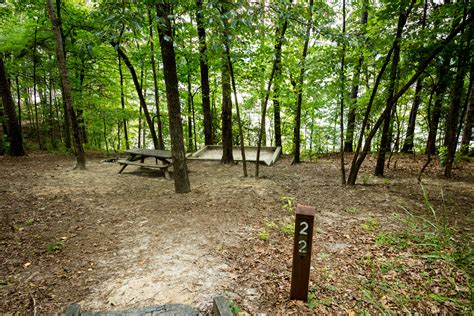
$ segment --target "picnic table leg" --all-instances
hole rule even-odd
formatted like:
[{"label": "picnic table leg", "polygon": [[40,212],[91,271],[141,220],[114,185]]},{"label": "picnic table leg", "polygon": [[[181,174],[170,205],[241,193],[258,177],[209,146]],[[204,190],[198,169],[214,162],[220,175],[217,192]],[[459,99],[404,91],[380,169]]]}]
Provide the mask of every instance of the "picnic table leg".
[{"label": "picnic table leg", "polygon": [[[124,164],[121,169],[120,168],[119,174],[123,172],[122,171],[129,165],[125,164]],[[126,160],[131,161],[133,161],[135,157],[135,155],[133,154]]]},{"label": "picnic table leg", "polygon": [[171,179],[168,169],[169,168],[165,168],[164,170],[165,178],[166,179],[168,180]]}]

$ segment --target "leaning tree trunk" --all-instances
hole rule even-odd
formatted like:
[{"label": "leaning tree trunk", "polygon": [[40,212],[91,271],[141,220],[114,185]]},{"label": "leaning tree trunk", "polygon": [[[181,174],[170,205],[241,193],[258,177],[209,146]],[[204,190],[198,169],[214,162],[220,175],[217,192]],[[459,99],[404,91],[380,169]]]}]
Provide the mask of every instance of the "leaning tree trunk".
[{"label": "leaning tree trunk", "polygon": [[383,176],[384,172],[385,160],[386,151],[390,151],[390,133],[391,113],[393,112],[393,108],[397,102],[392,101],[394,94],[397,78],[398,65],[400,58],[401,41],[403,30],[413,6],[416,0],[413,0],[406,11],[402,8],[399,16],[393,52],[393,56],[390,73],[390,79],[388,88],[386,108],[387,114],[384,119],[384,123],[382,133],[375,171],[375,176]]},{"label": "leaning tree trunk", "polygon": [[3,106],[5,110],[6,115],[8,119],[8,132],[10,144],[10,155],[15,156],[21,156],[25,155],[20,127],[17,118],[16,111],[8,80],[8,78],[4,64],[2,56],[0,54],[0,92],[2,99]]},{"label": "leaning tree trunk", "polygon": [[[256,162],[255,177],[259,177],[259,167],[261,147],[262,142],[265,131],[265,122],[267,106],[269,97],[271,90],[272,84],[277,68],[277,62],[278,62],[276,54],[273,63],[271,72],[262,106],[262,111],[261,118],[260,127],[257,145]],[[281,50],[281,46],[283,41],[283,36],[282,40],[277,42],[275,46],[275,55],[278,50]]]},{"label": "leaning tree trunk", "polygon": [[[359,138],[358,146],[352,160],[350,172],[348,179],[347,184],[351,185],[355,185],[356,179],[361,166],[365,159],[370,149],[370,144],[373,138],[376,134],[386,115],[390,115],[390,112],[385,110],[379,117],[373,126],[366,138],[365,144],[361,153],[362,142],[368,122],[371,108],[379,85],[383,74],[393,51],[393,46],[392,46],[378,75],[367,107]],[[454,27],[444,40],[441,41],[420,64],[416,72],[415,73],[392,98],[392,102],[396,102],[424,72],[436,56],[456,37],[460,30],[470,23],[472,23],[472,18],[470,17],[469,19]]]},{"label": "leaning tree trunk", "polygon": [[171,147],[173,162],[173,167],[175,183],[175,193],[186,193],[191,191],[186,161],[183,137],[183,132],[181,122],[181,116],[176,66],[175,53],[173,45],[173,34],[171,24],[169,17],[171,13],[171,5],[169,0],[156,4],[157,14],[159,19],[158,28],[162,59],[166,90],[171,142]]},{"label": "leaning tree trunk", "polygon": [[[118,56],[118,64],[120,79],[120,84],[121,104],[122,112],[125,113],[125,99],[124,90],[123,75],[121,63],[121,58],[119,53]],[[130,148],[129,144],[128,133],[127,124],[127,120],[124,116],[123,121],[124,135],[126,148],[127,150]]]},{"label": "leaning tree trunk", "polygon": [[77,162],[76,169],[83,170],[86,168],[85,153],[81,143],[79,127],[73,105],[73,101],[71,89],[68,77],[68,71],[66,65],[66,57],[63,48],[63,43],[59,26],[59,22],[54,11],[53,0],[47,0],[48,7],[48,11],[52,24],[53,31],[55,38],[56,53],[58,61],[58,64],[62,87],[63,98],[70,116],[73,132],[74,144],[76,152],[76,156]]},{"label": "leaning tree trunk", "polygon": [[207,54],[206,33],[203,20],[202,11],[203,9],[202,0],[196,0],[197,9],[196,13],[197,29],[199,41],[200,68],[201,78],[202,104],[204,120],[203,124],[204,128],[205,145],[210,145],[214,143],[212,124],[212,117],[210,105],[209,71],[207,59]]},{"label": "leaning tree trunk", "polygon": [[155,130],[154,126],[153,121],[148,110],[145,99],[143,95],[142,89],[135,70],[128,57],[122,49],[117,42],[111,42],[111,45],[116,49],[118,53],[129,69],[140,101],[140,105],[144,113],[146,121],[150,131],[155,149],[159,148],[159,142]]}]

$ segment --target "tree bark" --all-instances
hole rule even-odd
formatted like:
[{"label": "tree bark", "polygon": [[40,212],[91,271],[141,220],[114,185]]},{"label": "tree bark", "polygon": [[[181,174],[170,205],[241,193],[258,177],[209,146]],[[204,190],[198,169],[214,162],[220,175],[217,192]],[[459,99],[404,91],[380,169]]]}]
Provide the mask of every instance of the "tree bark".
[{"label": "tree bark", "polygon": [[[276,146],[282,147],[281,132],[281,126],[280,103],[279,99],[280,95],[280,83],[282,75],[282,67],[281,63],[282,57],[282,46],[284,38],[288,25],[288,16],[283,14],[284,18],[281,30],[279,26],[276,29],[276,33],[275,54],[275,82],[273,91],[274,117],[274,123],[275,145]],[[282,19],[280,16],[280,20]]]},{"label": "tree bark", "polygon": [[8,133],[10,144],[10,150],[9,154],[12,156],[21,156],[25,155],[23,145],[23,141],[19,124],[17,118],[16,111],[7,75],[2,56],[0,54],[0,93],[5,113],[8,119]]},{"label": "tree bark", "polygon": [[404,8],[400,8],[400,13],[398,21],[396,35],[394,45],[393,55],[390,73],[390,77],[387,96],[386,107],[387,114],[384,119],[382,133],[375,171],[375,176],[383,176],[384,172],[386,151],[390,151],[391,146],[390,137],[391,114],[396,103],[392,100],[394,93],[397,80],[398,65],[400,58],[401,41],[404,27],[414,5],[416,0],[412,0],[407,10],[405,12]]},{"label": "tree bark", "polygon": [[[451,103],[446,124],[446,129],[444,142],[444,146],[447,147],[447,153],[445,169],[444,176],[450,178],[452,174],[452,170],[457,144],[456,133],[459,120],[459,115],[464,87],[464,80],[467,61],[469,57],[472,28],[470,28],[464,36],[463,36],[459,46],[456,74],[451,91]],[[472,9],[470,13],[474,12]]]},{"label": "tree bark", "polygon": [[443,55],[442,63],[438,69],[438,82],[437,87],[435,93],[434,103],[432,108],[430,121],[431,123],[428,136],[426,149],[426,153],[430,152],[429,153],[433,155],[436,154],[436,142],[439,122],[441,117],[442,107],[444,97],[448,84],[450,80],[450,74],[451,52],[447,49]]},{"label": "tree bark", "polygon": [[340,156],[341,174],[341,184],[344,185],[346,184],[346,178],[344,158],[344,107],[345,75],[344,71],[345,67],[345,58],[346,48],[345,44],[346,26],[346,2],[347,1],[343,0],[343,23],[342,32],[343,36],[342,43],[341,71],[341,77],[340,114],[340,152],[341,158]]},{"label": "tree bark", "polygon": [[301,65],[300,72],[296,86],[297,92],[296,110],[294,130],[293,152],[294,156],[292,164],[301,163],[300,154],[300,146],[301,148],[300,140],[301,118],[302,99],[304,78],[305,70],[305,64],[308,48],[309,42],[312,26],[312,13],[314,1],[310,0],[309,7],[309,15],[302,55],[301,60]]},{"label": "tree bark", "polygon": [[59,26],[59,22],[54,11],[53,0],[47,0],[48,7],[48,11],[52,24],[53,31],[55,38],[56,53],[58,61],[58,64],[62,87],[63,99],[66,105],[70,117],[73,130],[74,144],[76,152],[76,161],[77,159],[76,169],[82,170],[86,168],[85,153],[81,141],[79,128],[75,112],[74,111],[72,94],[68,77],[68,71],[66,65],[66,57],[63,48],[63,43]]},{"label": "tree bark", "polygon": [[[415,90],[415,94],[412,106],[410,113],[408,125],[407,129],[404,143],[401,151],[405,153],[412,153],[414,144],[414,135],[416,123],[416,118],[419,106],[421,103],[421,92],[423,88],[423,77],[420,77],[417,81]],[[423,15],[421,21],[422,26],[422,30],[425,29],[426,23],[426,18],[428,5],[428,1],[424,0],[424,4]]]},{"label": "tree bark", "polygon": [[175,193],[186,193],[191,191],[185,154],[183,139],[183,134],[181,122],[180,103],[179,99],[178,82],[175,55],[173,43],[173,34],[171,24],[169,17],[171,13],[171,5],[169,0],[162,3],[156,3],[156,9],[159,20],[158,29],[163,65],[164,74],[166,89],[171,141],[171,148],[173,160],[173,167],[175,183]]},{"label": "tree bark", "polygon": [[462,132],[461,143],[461,153],[465,155],[469,153],[469,146],[472,139],[472,132],[474,117],[474,63],[471,59],[470,82],[469,87],[467,107],[466,114],[464,120],[464,124]]},{"label": "tree bark", "polygon": [[158,129],[158,149],[164,150],[164,146],[163,131],[161,117],[160,105],[159,94],[156,65],[155,58],[154,41],[153,36],[153,19],[152,19],[150,7],[147,7],[147,9],[149,24],[150,48],[153,77],[154,89],[154,98],[155,102],[156,114]]},{"label": "tree bark", "polygon": [[[124,92],[123,75],[121,63],[121,58],[119,53],[117,53],[118,57],[118,64],[120,79],[120,83],[121,103],[122,110],[124,113],[125,109],[125,99]],[[127,122],[126,118],[123,118],[123,122],[124,134],[126,148],[127,150],[130,148],[129,143],[127,126]]]},{"label": "tree bark", "polygon": [[212,117],[210,103],[209,71],[207,59],[207,55],[206,32],[204,26],[202,12],[203,9],[202,0],[196,0],[197,9],[196,13],[197,21],[197,29],[199,40],[200,69],[201,79],[202,104],[204,120],[203,124],[204,128],[205,145],[209,145],[214,144],[213,130],[212,125]]},{"label": "tree bark", "polygon": [[[222,58],[222,110],[221,114],[222,126],[222,142],[223,152],[221,160],[221,163],[226,164],[230,164],[234,163],[233,155],[232,132],[232,111],[231,88],[231,79],[229,65],[226,53],[223,51]],[[228,45],[228,41],[229,31],[227,18],[224,15],[228,12],[227,3],[221,3],[221,16],[223,16],[224,29],[224,33],[222,39],[224,46]]]}]

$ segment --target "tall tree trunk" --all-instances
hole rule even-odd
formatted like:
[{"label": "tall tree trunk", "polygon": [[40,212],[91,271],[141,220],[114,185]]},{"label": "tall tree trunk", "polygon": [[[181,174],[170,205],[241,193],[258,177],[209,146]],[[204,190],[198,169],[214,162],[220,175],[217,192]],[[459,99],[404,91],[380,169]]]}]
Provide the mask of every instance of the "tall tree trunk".
[{"label": "tall tree trunk", "polygon": [[342,46],[341,69],[341,77],[340,75],[341,80],[340,113],[340,151],[341,159],[340,157],[341,173],[341,184],[344,185],[346,184],[346,179],[344,157],[344,120],[343,122],[344,114],[344,107],[345,75],[344,71],[345,67],[345,58],[346,48],[345,44],[346,26],[346,2],[347,1],[343,0],[343,14],[342,41]]},{"label": "tall tree trunk", "polygon": [[275,80],[273,92],[274,116],[274,124],[275,142],[275,146],[282,147],[281,133],[281,129],[280,100],[280,87],[282,76],[282,67],[281,63],[282,57],[282,46],[284,38],[288,25],[288,16],[281,14],[279,20],[280,18],[279,24],[283,18],[283,23],[280,30],[280,25],[277,26],[276,31],[275,55]]},{"label": "tall tree trunk", "polygon": [[205,145],[209,145],[214,144],[213,132],[212,123],[212,118],[210,104],[209,72],[207,60],[207,55],[206,32],[204,26],[202,12],[203,9],[202,0],[196,0],[197,9],[196,13],[197,21],[197,28],[199,40],[200,69],[201,77],[202,105],[203,108],[204,122],[203,121],[204,129]]},{"label": "tall tree trunk", "polygon": [[33,56],[33,98],[35,114],[35,124],[39,149],[43,149],[39,124],[38,112],[37,97],[37,75],[36,71],[37,65],[37,57],[36,53],[37,49],[37,38],[38,26],[36,26],[35,29],[34,35]]},{"label": "tall tree trunk", "polygon": [[190,64],[187,56],[184,58],[186,59],[187,73],[187,117],[188,127],[187,125],[188,137],[187,144],[188,152],[193,152],[193,131],[192,110],[192,94],[191,77],[191,73]]},{"label": "tall tree trunk", "polygon": [[154,146],[155,149],[157,149],[159,144],[152,119],[148,110],[145,99],[143,95],[142,88],[139,81],[135,70],[128,57],[122,49],[117,42],[111,42],[111,45],[116,48],[118,53],[128,68],[132,76],[133,81],[140,101],[140,105],[142,109],[145,116],[146,121],[151,133]]},{"label": "tall tree trunk", "polygon": [[244,177],[248,176],[246,160],[245,148],[243,132],[239,106],[238,102],[236,85],[232,62],[231,59],[230,47],[227,41],[225,41],[225,52],[227,56],[227,60],[231,78],[233,91],[234,91],[234,101],[235,103],[237,116],[239,133],[240,145],[242,160]]},{"label": "tall tree trunk", "polygon": [[416,118],[419,106],[421,103],[421,94],[423,86],[423,79],[421,78],[417,80],[415,91],[415,95],[409,117],[409,121],[408,124],[404,143],[401,151],[405,153],[412,153],[414,144],[414,135],[416,122]]},{"label": "tall tree trunk", "polygon": [[426,149],[426,153],[436,154],[436,142],[439,122],[441,117],[442,107],[444,96],[451,76],[450,75],[451,54],[450,50],[446,50],[443,56],[442,63],[438,69],[438,82],[437,87],[435,93],[434,103],[432,108],[430,121],[431,123],[428,136]]},{"label": "tall tree trunk", "polygon": [[312,17],[313,5],[314,1],[310,0],[309,7],[309,16],[305,35],[305,39],[303,49],[301,60],[300,72],[296,86],[297,92],[296,111],[294,127],[294,143],[293,141],[294,153],[293,151],[294,156],[292,164],[300,163],[300,139],[301,119],[301,115],[302,99],[304,78],[305,68],[305,64],[308,48],[309,42],[312,26]]},{"label": "tall tree trunk", "polygon": [[[386,111],[387,109],[382,113],[374,124],[367,136],[363,148],[362,147],[362,142],[369,119],[371,108],[382,76],[388,64],[391,55],[393,51],[393,46],[392,46],[377,77],[366,111],[359,136],[359,140],[355,154],[353,156],[350,172],[348,179],[347,184],[351,185],[355,185],[360,168],[370,149],[370,144],[373,138],[376,134],[386,115],[390,115],[390,111]],[[392,98],[392,102],[396,102],[411,86],[422,74],[436,56],[455,38],[462,28],[472,22],[471,16],[469,19],[454,27],[444,40],[441,41],[420,64],[416,72],[415,73]]]},{"label": "tall tree trunk", "polygon": [[[265,123],[267,106],[273,80],[276,72],[277,66],[277,58],[274,58],[269,80],[267,86],[265,97],[263,101],[262,110],[258,140],[257,145],[256,162],[255,177],[259,177],[259,170],[260,154],[262,141],[265,131]],[[280,45],[275,47],[275,52],[278,48],[281,50],[282,41]]]},{"label": "tall tree trunk", "polygon": [[[421,92],[423,88],[423,77],[420,77],[416,83],[415,94],[410,114],[404,143],[401,151],[405,153],[412,153],[413,151],[415,130],[416,122],[416,118],[419,106],[421,103]],[[428,1],[424,0],[424,5],[423,14],[421,22],[422,26],[422,30],[425,29],[428,3]]]},{"label": "tall tree trunk", "polygon": [[[124,90],[123,77],[120,54],[118,54],[118,64],[120,79],[121,102],[122,112],[126,111],[125,110],[125,101]],[[124,134],[126,149],[130,149],[128,135],[127,125],[127,121],[125,117],[124,116],[123,121]]]},{"label": "tall tree trunk", "polygon": [[25,155],[23,145],[23,141],[19,124],[17,118],[16,111],[6,71],[3,60],[2,55],[0,55],[0,93],[5,113],[8,119],[8,133],[10,144],[10,155],[15,156],[21,156]]},{"label": "tall tree trunk", "polygon": [[465,155],[469,153],[469,146],[472,139],[472,131],[474,119],[474,63],[471,59],[470,74],[470,81],[469,88],[466,114],[464,118],[464,124],[462,132],[461,143],[461,153]]},{"label": "tall tree trunk", "polygon": [[173,34],[171,24],[169,17],[171,13],[171,7],[170,0],[164,2],[156,5],[157,12],[159,20],[158,29],[163,64],[163,68],[166,87],[167,101],[170,131],[173,162],[173,167],[175,183],[175,193],[186,193],[191,191],[185,154],[181,121],[180,107],[175,55],[173,44]]},{"label": "tall tree trunk", "polygon": [[[345,138],[344,147],[344,152],[353,152],[353,142],[355,126],[356,116],[357,102],[359,89],[359,85],[361,70],[363,64],[364,58],[363,50],[364,49],[360,48],[358,62],[356,66],[352,83],[350,99],[350,104],[348,113],[346,134]],[[362,34],[365,34],[365,30],[368,19],[368,0],[364,0],[362,9],[361,22]]]},{"label": "tall tree trunk", "polygon": [[[232,111],[231,88],[231,79],[229,65],[225,51],[222,55],[222,110],[221,114],[222,124],[222,142],[223,152],[221,160],[221,163],[226,164],[230,164],[234,163],[232,137]],[[223,18],[224,28],[222,40],[225,46],[228,45],[228,41],[229,31],[227,18],[224,16],[228,11],[228,3],[221,3],[221,15]]]},{"label": "tall tree trunk", "polygon": [[151,55],[151,61],[153,74],[154,92],[155,106],[156,110],[156,114],[158,129],[158,149],[164,150],[163,132],[160,107],[159,94],[156,65],[155,58],[154,41],[153,36],[153,19],[152,19],[150,7],[147,7],[148,18],[149,22],[150,49]]},{"label": "tall tree trunk", "polygon": [[389,83],[387,97],[386,108],[387,114],[384,119],[382,133],[375,171],[375,176],[383,176],[384,172],[385,160],[386,151],[390,151],[390,138],[391,114],[396,103],[392,100],[393,98],[397,79],[398,65],[400,58],[400,54],[401,42],[403,30],[414,4],[416,0],[412,0],[407,10],[401,6],[397,27],[396,35],[394,45],[392,62],[391,66]]},{"label": "tall tree trunk", "polygon": [[[451,103],[446,124],[446,128],[444,146],[447,147],[447,155],[444,175],[449,178],[451,175],[457,144],[456,133],[459,120],[459,115],[464,87],[464,80],[467,61],[469,59],[470,45],[472,33],[472,28],[471,26],[465,35],[463,36],[459,46],[456,74],[451,91]],[[471,9],[471,17],[474,12],[474,9]]]},{"label": "tall tree trunk", "polygon": [[63,48],[63,43],[60,30],[59,29],[59,22],[54,11],[53,0],[47,0],[48,8],[48,12],[52,23],[53,31],[55,38],[56,53],[58,61],[58,64],[62,87],[63,98],[70,116],[73,130],[75,150],[76,150],[76,161],[77,159],[76,169],[82,170],[86,168],[85,153],[81,143],[79,128],[73,106],[73,102],[66,64],[66,57]]},{"label": "tall tree trunk", "polygon": [[22,122],[21,103],[20,87],[19,82],[19,77],[17,74],[15,78],[16,84],[17,99],[18,113],[18,123],[20,131],[21,134],[22,132]]}]

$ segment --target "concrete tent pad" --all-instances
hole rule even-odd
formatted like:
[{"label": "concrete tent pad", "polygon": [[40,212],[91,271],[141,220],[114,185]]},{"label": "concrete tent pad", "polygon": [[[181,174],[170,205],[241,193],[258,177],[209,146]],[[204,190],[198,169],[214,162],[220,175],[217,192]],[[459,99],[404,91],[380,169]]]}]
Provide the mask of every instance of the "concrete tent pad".
[{"label": "concrete tent pad", "polygon": [[[207,145],[196,152],[188,156],[187,159],[192,160],[213,160],[220,161],[222,156],[222,146],[218,145]],[[281,151],[281,147],[263,147],[262,145],[260,155],[260,162],[264,163],[269,166],[273,164],[279,158]],[[257,147],[250,147],[245,147],[245,151],[246,161],[256,162]],[[233,154],[234,160],[238,161],[242,161],[241,151],[240,147],[233,147]]]}]

